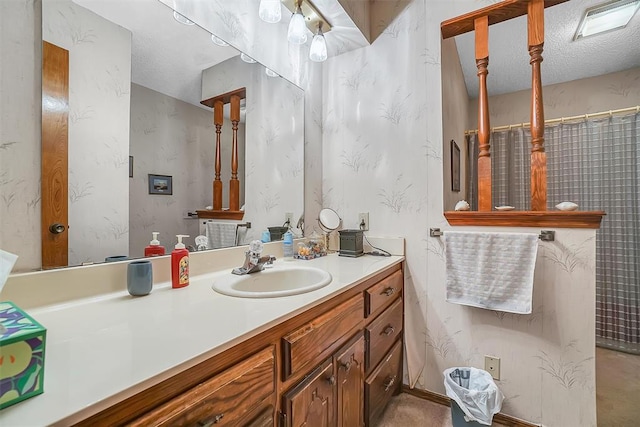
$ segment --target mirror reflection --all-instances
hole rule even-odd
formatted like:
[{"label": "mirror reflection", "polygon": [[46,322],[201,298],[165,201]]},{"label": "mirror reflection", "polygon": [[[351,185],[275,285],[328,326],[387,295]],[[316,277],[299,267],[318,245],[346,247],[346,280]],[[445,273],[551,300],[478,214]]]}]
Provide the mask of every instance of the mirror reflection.
[{"label": "mirror reflection", "polygon": [[[43,224],[42,267],[52,267],[100,262],[111,256],[141,257],[152,239],[152,232],[159,232],[159,242],[170,253],[177,233],[191,236],[185,243],[196,248],[195,237],[213,230],[221,234],[207,240],[209,249],[244,243],[258,236],[270,226],[281,225],[287,217],[298,219],[303,211],[304,91],[229,46],[190,21],[175,19],[174,12],[157,0],[117,1],[95,0],[43,0],[43,120],[42,185]],[[233,115],[225,108],[220,141],[222,211],[229,208],[229,184],[232,173],[232,138],[237,138],[237,172],[241,217],[237,221],[213,218],[213,225],[193,214],[213,206],[212,183],[215,179],[216,139],[213,110],[204,101],[240,88],[246,88],[236,132],[231,131]],[[66,72],[68,76],[66,94],[68,128],[63,127],[65,99],[57,92]],[[43,227],[46,223],[68,225],[62,232],[53,233]],[[57,58],[66,51],[69,59],[66,71]],[[58,240],[66,236],[68,249]],[[66,210],[69,218],[55,215]],[[21,270],[41,267],[21,265]],[[236,226],[250,222],[251,228]]]}]

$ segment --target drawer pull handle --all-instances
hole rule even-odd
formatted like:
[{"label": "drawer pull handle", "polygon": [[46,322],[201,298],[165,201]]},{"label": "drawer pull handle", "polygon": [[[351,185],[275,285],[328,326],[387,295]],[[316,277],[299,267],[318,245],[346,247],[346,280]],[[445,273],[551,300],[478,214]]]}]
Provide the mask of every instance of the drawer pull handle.
[{"label": "drawer pull handle", "polygon": [[383,385],[384,387],[384,391],[386,392],[390,390],[393,386],[394,385],[396,380],[396,376],[392,376],[394,377],[389,378],[385,381]]},{"label": "drawer pull handle", "polygon": [[336,379],[334,375],[330,376],[332,377],[327,378],[327,380],[331,386],[335,385],[336,383]]},{"label": "drawer pull handle", "polygon": [[384,330],[382,333],[387,336],[391,335],[395,332],[395,328],[391,325],[388,325]]},{"label": "drawer pull handle", "polygon": [[218,414],[211,418],[203,421],[199,421],[198,424],[199,426],[204,427],[209,426],[213,424],[217,424],[223,419],[224,415],[224,413],[220,413],[222,414]]},{"label": "drawer pull handle", "polygon": [[350,361],[342,363],[341,363],[340,367],[344,369],[347,373],[350,371],[352,364],[352,362]]},{"label": "drawer pull handle", "polygon": [[390,296],[394,294],[395,292],[395,288],[391,287],[387,287],[382,293],[386,295],[386,296]]}]

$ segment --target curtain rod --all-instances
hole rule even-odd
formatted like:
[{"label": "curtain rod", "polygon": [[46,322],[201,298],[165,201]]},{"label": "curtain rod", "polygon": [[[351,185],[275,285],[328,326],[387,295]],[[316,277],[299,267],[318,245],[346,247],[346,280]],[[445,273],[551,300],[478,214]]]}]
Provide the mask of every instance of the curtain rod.
[{"label": "curtain rod", "polygon": [[[545,120],[545,125],[548,124],[564,123],[564,122],[591,118],[603,116],[610,116],[623,113],[632,112],[640,113],[640,104],[639,106],[624,108],[622,109],[612,110],[575,116],[565,117],[554,119]],[[519,124],[515,124],[495,127],[491,128],[490,132],[506,130],[510,130],[514,128],[522,128],[530,126],[530,123],[521,123]],[[478,133],[478,129],[473,130],[465,130],[464,136]]]}]

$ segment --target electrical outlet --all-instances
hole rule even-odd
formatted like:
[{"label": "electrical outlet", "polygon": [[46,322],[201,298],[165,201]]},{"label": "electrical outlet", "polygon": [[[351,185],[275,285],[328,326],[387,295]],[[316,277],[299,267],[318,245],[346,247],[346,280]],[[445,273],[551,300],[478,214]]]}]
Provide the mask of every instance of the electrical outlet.
[{"label": "electrical outlet", "polygon": [[293,213],[289,212],[288,212],[286,213],[285,214],[285,223],[289,223],[292,228],[293,226],[294,228],[295,224],[293,224]]},{"label": "electrical outlet", "polygon": [[485,356],[485,370],[490,373],[494,380],[500,380],[500,358],[492,356]]},{"label": "electrical outlet", "polygon": [[370,230],[369,229],[369,213],[367,212],[365,213],[359,213],[358,222],[358,228],[364,231]]}]

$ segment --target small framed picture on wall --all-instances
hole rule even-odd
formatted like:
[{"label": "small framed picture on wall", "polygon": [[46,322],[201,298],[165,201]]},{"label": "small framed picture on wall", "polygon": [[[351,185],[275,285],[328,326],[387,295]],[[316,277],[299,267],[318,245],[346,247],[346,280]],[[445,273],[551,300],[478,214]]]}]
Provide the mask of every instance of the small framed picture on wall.
[{"label": "small framed picture on wall", "polygon": [[455,192],[460,192],[460,182],[461,178],[460,169],[460,150],[458,146],[454,140],[450,140],[451,160],[451,190]]},{"label": "small framed picture on wall", "polygon": [[148,175],[149,194],[153,194],[172,195],[172,176],[149,174]]}]

